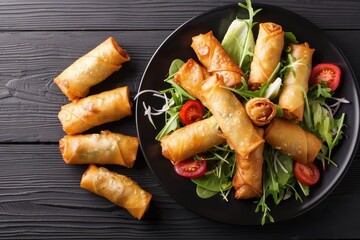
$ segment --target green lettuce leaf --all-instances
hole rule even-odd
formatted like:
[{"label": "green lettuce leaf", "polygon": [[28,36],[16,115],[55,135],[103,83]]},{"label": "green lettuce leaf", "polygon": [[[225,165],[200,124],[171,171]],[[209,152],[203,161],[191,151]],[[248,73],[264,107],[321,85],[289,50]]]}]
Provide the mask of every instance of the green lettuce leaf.
[{"label": "green lettuce leaf", "polygon": [[252,30],[253,26],[256,24],[253,20],[254,16],[262,9],[253,10],[252,5],[250,0],[246,0],[246,5],[239,3],[239,6],[248,10],[249,15],[249,19],[236,19],[232,22],[227,31],[221,43],[224,48],[230,56],[239,66],[244,72],[248,72],[250,68],[250,64],[252,59],[255,43]]}]

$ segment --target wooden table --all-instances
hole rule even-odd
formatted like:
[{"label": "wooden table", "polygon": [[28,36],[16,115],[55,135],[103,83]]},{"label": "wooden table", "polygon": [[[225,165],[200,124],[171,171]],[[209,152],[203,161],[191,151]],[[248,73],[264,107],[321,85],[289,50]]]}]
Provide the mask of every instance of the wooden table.
[{"label": "wooden table", "polygon": [[[335,190],[319,205],[302,215],[288,221],[262,226],[236,226],[219,223],[203,218],[181,206],[165,192],[149,169],[140,151],[134,169],[111,168],[132,178],[153,195],[150,209],[143,220],[139,221],[130,216],[128,212],[104,199],[84,190],[79,187],[80,177],[88,166],[72,166],[64,164],[58,148],[58,140],[64,136],[57,114],[61,106],[69,102],[53,82],[53,78],[79,57],[111,35],[115,37],[133,58],[126,67],[92,90],[91,94],[118,86],[129,85],[132,99],[137,91],[143,72],[154,51],[170,33],[185,21],[205,11],[235,1],[140,1],[116,1],[70,0],[62,1],[40,0],[35,1],[21,0],[0,0],[0,235],[0,239],[58,239],[73,238],[77,239],[172,238],[200,238],[215,239],[231,237],[256,238],[360,238],[360,225],[358,219],[360,212],[360,156],[359,151],[346,175]],[[296,12],[319,26],[345,53],[358,79],[360,79],[360,2],[356,0],[340,1],[336,0],[314,1],[288,0],[273,0],[271,4]],[[130,135],[136,135],[134,116],[117,122],[106,124],[93,130],[108,129]],[[267,1],[254,1],[254,3],[267,3]]]}]

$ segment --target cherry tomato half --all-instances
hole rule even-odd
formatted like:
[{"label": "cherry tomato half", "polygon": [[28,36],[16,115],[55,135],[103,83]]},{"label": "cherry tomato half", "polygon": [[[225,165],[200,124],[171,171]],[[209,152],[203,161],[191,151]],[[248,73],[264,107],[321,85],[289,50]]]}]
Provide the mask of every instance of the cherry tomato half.
[{"label": "cherry tomato half", "polygon": [[186,159],[186,160],[181,161],[174,164],[174,168],[176,173],[181,176],[188,178],[198,178],[202,176],[206,171],[207,165],[205,160]]},{"label": "cherry tomato half", "polygon": [[204,108],[200,101],[198,100],[189,100],[182,106],[179,113],[181,121],[186,125],[188,125],[202,119],[202,118],[204,114]]},{"label": "cherry tomato half", "polygon": [[331,90],[333,93],[337,88],[340,82],[341,72],[340,68],[336,65],[331,63],[320,63],[322,64],[317,64],[312,70],[310,77],[309,83],[311,84],[315,84],[323,82],[325,82],[328,87],[332,89]]},{"label": "cherry tomato half", "polygon": [[297,180],[301,183],[308,186],[315,185],[313,184],[317,183],[320,178],[320,173],[318,167],[313,163],[309,163],[306,165],[303,164],[298,162],[295,162],[294,165],[294,174]]}]

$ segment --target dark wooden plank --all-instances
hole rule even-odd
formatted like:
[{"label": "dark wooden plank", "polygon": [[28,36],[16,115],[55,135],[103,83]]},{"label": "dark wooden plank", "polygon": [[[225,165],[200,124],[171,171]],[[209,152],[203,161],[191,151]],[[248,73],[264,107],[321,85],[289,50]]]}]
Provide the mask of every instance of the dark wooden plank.
[{"label": "dark wooden plank", "polygon": [[[360,161],[354,161],[353,165],[336,190],[321,204],[303,215],[285,222],[281,222],[264,226],[236,226],[218,223],[204,218],[187,210],[170,197],[161,187],[146,165],[140,153],[133,169],[129,169],[121,167],[107,166],[112,170],[128,176],[153,195],[149,211],[141,221],[136,220],[125,210],[96,195],[80,188],[79,184],[81,177],[87,166],[66,165],[62,160],[56,144],[0,144],[0,239],[51,239],[76,237],[78,239],[125,239],[132,238],[147,239],[167,239],[171,237],[182,238],[189,236],[202,239],[219,239],[219,237],[244,237],[248,239],[271,238],[353,238],[360,237],[360,230],[357,226],[356,218],[360,211],[359,203],[360,197]],[[336,228],[327,228],[335,224]],[[355,160],[360,159],[359,153]]]},{"label": "dark wooden plank", "polygon": [[[153,53],[170,32],[138,31],[129,31],[125,32],[30,32],[0,33],[0,40],[2,44],[0,48],[0,121],[1,141],[24,142],[40,141],[45,142],[54,142],[64,135],[57,117],[61,106],[69,102],[53,81],[58,74],[77,59],[110,36],[114,36],[122,47],[127,50],[132,60],[124,64],[123,68],[111,76],[104,82],[92,89],[91,94],[121,86],[129,86],[131,98],[135,96],[144,70]],[[119,130],[126,134],[135,129],[134,116],[123,119],[120,123],[107,124],[104,128]]]},{"label": "dark wooden plank", "polygon": [[[53,82],[53,78],[79,57],[94,47],[108,36],[113,35],[128,52],[133,59],[129,62],[124,64],[123,68],[101,84],[93,88],[91,94],[119,86],[129,85],[132,98],[136,93],[144,70],[153,53],[160,44],[168,35],[171,31],[157,31],[89,32],[22,32],[0,33],[0,85],[0,142],[57,142],[64,134],[57,118],[57,114],[63,104],[68,103],[67,99]],[[359,80],[360,78],[360,46],[354,43],[354,39],[360,39],[360,31],[325,31],[340,46],[349,60]],[[104,125],[103,129],[111,128],[124,133],[135,133],[134,115],[115,123]]]},{"label": "dark wooden plank", "polygon": [[[155,29],[172,30],[189,19],[203,12],[219,6],[236,2],[231,0],[219,1],[193,1],[189,0],[173,2],[174,1],[146,1],[142,0],[126,1],[109,0],[101,4],[93,0],[80,0],[76,1],[68,0],[59,2],[48,0],[41,0],[30,2],[26,0],[3,0],[0,4],[0,30],[12,31],[15,30],[68,30],[80,29],[85,30],[102,30],[113,29],[122,30],[126,29],[141,30]],[[360,29],[360,2],[356,0],[337,1],[339,0],[311,1],[288,0],[290,1],[274,0],[270,3],[265,0],[253,1],[255,3],[265,3],[283,7],[299,14],[313,22],[323,29]]]}]

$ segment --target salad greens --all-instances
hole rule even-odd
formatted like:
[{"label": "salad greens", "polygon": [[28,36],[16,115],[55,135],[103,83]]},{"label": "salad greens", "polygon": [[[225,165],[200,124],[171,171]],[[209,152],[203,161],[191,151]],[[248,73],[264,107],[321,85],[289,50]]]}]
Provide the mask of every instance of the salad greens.
[{"label": "salad greens", "polygon": [[[326,163],[336,165],[331,159],[331,153],[334,148],[343,137],[345,113],[338,118],[334,117],[341,103],[349,103],[346,99],[332,97],[331,89],[323,85],[317,84],[310,87],[308,93],[304,93],[305,102],[304,121],[298,123],[303,128],[313,133],[323,140],[323,145],[317,157],[322,161],[325,170]],[[302,198],[296,189],[300,189],[304,196],[308,196],[310,188],[296,180],[293,170],[293,160],[287,155],[265,143],[263,155],[264,159],[263,170],[263,195],[256,203],[255,212],[262,212],[262,225],[268,220],[274,223],[274,218],[270,215],[271,210],[267,202],[270,197],[276,205],[292,196],[302,202]],[[196,194],[202,198],[210,198],[218,193],[228,202],[228,195],[232,188],[232,179],[236,170],[235,154],[226,143],[211,149],[204,153],[208,168],[207,172],[200,178],[190,180],[196,184]],[[252,29],[256,23],[253,18],[262,9],[254,10],[251,4],[251,0],[246,0],[246,5],[239,3],[239,6],[248,10],[249,19],[235,19],[231,24],[222,41],[222,46],[245,73],[249,73],[255,44]],[[143,104],[145,111],[145,115],[149,116],[149,121],[155,126],[152,121],[151,116],[165,113],[165,124],[156,137],[157,140],[182,126],[179,120],[179,111],[182,105],[187,101],[194,98],[172,80],[175,75],[184,63],[181,59],[175,59],[169,69],[169,75],[164,81],[172,86],[153,95],[164,99],[165,103],[162,109],[157,110]],[[294,67],[301,63],[302,59],[296,60],[289,54],[290,48],[290,43],[298,43],[294,34],[290,32],[285,32],[284,56],[267,81],[257,91],[251,91],[248,87],[247,82],[242,77],[242,86],[238,88],[223,87],[237,94],[246,100],[256,97],[266,97],[272,100],[277,107],[277,116],[282,116],[282,110],[276,103],[278,94],[281,90],[282,80],[287,74],[295,74]],[[206,112],[204,118],[211,116],[210,110]],[[329,101],[333,102],[330,106]]]},{"label": "salad greens", "polygon": [[[302,200],[300,196],[297,192],[295,188],[297,182],[294,176],[293,169],[293,161],[288,155],[284,154],[277,150],[276,150],[266,143],[263,154],[264,158],[263,175],[263,194],[261,198],[257,203],[255,211],[259,213],[260,209],[263,214],[262,219],[262,224],[265,224],[267,218],[270,222],[274,222],[274,220],[270,213],[270,209],[267,204],[266,201],[270,195],[273,199],[275,204],[277,205],[283,200],[287,200],[293,193],[296,199]],[[304,195],[308,194],[305,189],[303,191]]]},{"label": "salad greens", "polygon": [[[318,157],[323,163],[323,167],[325,170],[325,160],[337,167],[336,163],[331,160],[331,154],[333,149],[344,136],[343,129],[346,125],[344,123],[345,115],[343,112],[339,118],[334,117],[340,103],[349,103],[346,99],[342,98],[334,98],[330,92],[332,90],[324,84],[316,84],[311,87],[307,95],[305,95],[305,101],[304,116],[303,127],[316,135],[323,140],[323,145],[319,154]],[[327,99],[335,101],[335,103],[329,106],[326,102]]]},{"label": "salad greens", "polygon": [[258,90],[254,91],[250,90],[247,83],[243,78],[241,79],[242,83],[242,86],[239,88],[234,88],[223,86],[221,86],[221,87],[229,90],[236,93],[242,97],[247,100],[250,98],[259,97],[264,97],[271,83],[274,79],[278,72],[280,68],[280,63],[279,63],[265,84],[261,85],[261,86]]},{"label": "salad greens", "polygon": [[255,41],[253,36],[252,27],[257,23],[252,21],[254,17],[261,9],[254,11],[252,7],[251,0],[246,0],[246,5],[238,3],[239,6],[247,10],[248,10],[249,18],[247,19],[242,19],[236,18],[230,25],[221,43],[223,47],[234,61],[238,63],[239,67],[247,74],[250,70],[250,64],[252,60],[255,45]]},{"label": "salad greens", "polygon": [[208,164],[208,170],[202,177],[198,178],[191,179],[197,186],[196,190],[199,197],[204,198],[208,198],[218,193],[222,196],[224,200],[228,201],[227,197],[232,187],[232,180],[234,172],[236,167],[235,160],[235,154],[226,143],[220,146],[216,146],[208,151],[206,157]]}]

